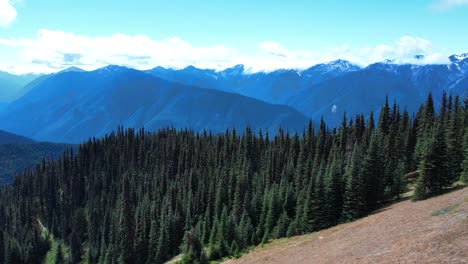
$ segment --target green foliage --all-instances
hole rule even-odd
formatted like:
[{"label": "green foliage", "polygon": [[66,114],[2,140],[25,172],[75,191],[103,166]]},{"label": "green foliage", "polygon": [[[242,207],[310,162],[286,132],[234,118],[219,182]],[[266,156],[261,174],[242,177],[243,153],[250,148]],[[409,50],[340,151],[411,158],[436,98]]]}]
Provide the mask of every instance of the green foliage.
[{"label": "green foliage", "polygon": [[344,196],[342,219],[346,222],[354,220],[362,216],[366,211],[365,189],[363,176],[361,172],[360,164],[362,158],[357,146],[355,145],[351,160],[346,169],[344,177],[345,177],[346,181]]},{"label": "green foliage", "polygon": [[[185,264],[189,264],[193,263],[202,264],[208,263],[203,247],[200,241],[193,230],[189,230],[186,234],[184,238],[184,254],[180,262],[178,263]],[[235,244],[236,248],[236,252],[238,252],[238,249],[237,244]]]},{"label": "green foliage", "polygon": [[55,258],[55,264],[64,264],[65,262],[63,253],[62,246],[60,243],[57,248],[57,252]]},{"label": "green foliage", "polygon": [[414,201],[422,200],[427,198],[427,188],[425,180],[426,176],[425,175],[425,171],[421,171],[418,177],[413,195],[411,199]]},{"label": "green foliage", "polygon": [[461,181],[467,184],[468,184],[468,128],[465,128],[464,143],[464,158],[461,169],[462,171],[460,178],[460,182]]},{"label": "green foliage", "polygon": [[6,245],[5,254],[5,258],[4,263],[7,264],[13,264],[20,263],[22,262],[22,258],[21,258],[18,244],[12,241]]},{"label": "green foliage", "polygon": [[53,237],[49,237],[51,245],[49,250],[44,258],[43,264],[54,264],[57,262],[57,258],[59,254],[58,250],[60,245],[63,262],[61,263],[67,263],[68,258],[69,254],[69,249],[63,242],[56,239],[52,236]]},{"label": "green foliage", "polygon": [[462,144],[453,144],[459,141],[458,137],[462,136],[461,131],[455,123],[459,122],[454,120],[467,119],[461,115],[461,111],[457,110],[460,108],[457,98],[455,102],[454,110],[444,109],[444,105],[442,105],[441,115],[435,120],[431,108],[433,108],[431,95],[429,95],[428,100],[424,108],[424,117],[423,121],[431,120],[433,122],[420,125],[424,128],[419,145],[419,159],[420,157],[419,169],[420,173],[412,200],[420,200],[431,196],[440,194],[444,188],[451,186],[460,176],[461,168],[462,160],[457,153],[459,152],[458,148],[462,148]]}]

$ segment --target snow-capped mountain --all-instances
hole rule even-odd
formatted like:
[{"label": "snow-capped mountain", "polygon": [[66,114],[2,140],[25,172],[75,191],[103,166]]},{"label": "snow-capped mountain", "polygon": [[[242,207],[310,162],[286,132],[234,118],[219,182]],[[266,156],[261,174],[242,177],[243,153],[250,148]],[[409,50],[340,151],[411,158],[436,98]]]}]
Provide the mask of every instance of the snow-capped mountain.
[{"label": "snow-capped mountain", "polygon": [[[277,104],[285,104],[297,109],[305,115],[317,120],[324,115],[332,126],[338,124],[344,111],[351,115],[373,111],[377,111],[387,95],[392,99],[396,99],[401,104],[407,106],[408,110],[413,111],[424,101],[428,92],[432,92],[437,105],[443,90],[465,97],[468,89],[465,85],[468,71],[468,53],[450,56],[451,63],[446,65],[440,64],[431,65],[401,64],[396,60],[387,60],[369,65],[363,68],[344,60],[339,60],[328,63],[320,64],[301,71],[284,69],[266,73],[246,73],[242,64],[220,72],[193,68],[189,71],[156,68],[147,72],[161,78],[167,78],[167,72],[170,72],[170,80],[187,84],[196,84],[197,86],[233,92]],[[416,54],[414,60],[424,60],[424,54]]]},{"label": "snow-capped mountain", "polygon": [[373,111],[378,112],[387,95],[391,100],[395,100],[402,106],[406,107],[408,111],[414,112],[425,99],[428,93],[432,93],[437,106],[439,105],[443,91],[463,97],[468,96],[467,80],[468,76],[468,59],[457,56],[457,60],[448,65],[424,65],[396,64],[389,62],[376,63],[359,70],[348,73],[316,84],[309,88],[310,92],[296,95],[286,104],[294,107],[307,116],[317,119],[323,116],[327,120],[333,125],[339,124],[344,111],[351,115]]},{"label": "snow-capped mountain", "polygon": [[449,58],[452,63],[457,63],[466,59],[468,59],[468,53],[464,53],[462,54],[458,54],[460,55],[455,54],[450,56]]},{"label": "snow-capped mountain", "polygon": [[272,103],[285,103],[292,96],[300,92],[304,92],[312,85],[362,68],[345,60],[338,60],[329,63],[319,64],[305,70],[300,71],[291,69],[282,69],[271,72],[265,72],[249,73],[245,71],[244,65],[238,65],[218,72],[209,69],[205,70],[196,68],[192,66],[180,70],[166,69],[161,67],[157,67],[147,72],[159,78],[191,85],[213,89],[238,93],[247,96],[257,98]]}]

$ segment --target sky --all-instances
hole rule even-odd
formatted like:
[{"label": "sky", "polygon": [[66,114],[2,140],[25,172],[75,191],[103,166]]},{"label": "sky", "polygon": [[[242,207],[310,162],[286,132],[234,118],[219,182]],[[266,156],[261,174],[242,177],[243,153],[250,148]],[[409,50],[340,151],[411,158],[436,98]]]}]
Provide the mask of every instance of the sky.
[{"label": "sky", "polygon": [[[54,72],[73,66],[91,70],[111,64],[115,64],[139,69],[147,69],[159,66],[171,68],[183,68],[189,65],[219,70],[243,63],[249,71],[269,71],[280,68],[304,69],[314,65],[339,59],[344,59],[363,66],[388,59],[401,63],[447,63],[448,55],[468,52],[468,0],[381,0],[377,1],[361,0],[291,0],[287,1],[245,0],[228,1],[218,0],[185,1],[179,0],[86,0],[74,1],[52,0],[0,0],[0,70],[18,74],[33,72],[39,73]],[[420,54],[426,55],[423,60],[417,60],[413,57]]]}]

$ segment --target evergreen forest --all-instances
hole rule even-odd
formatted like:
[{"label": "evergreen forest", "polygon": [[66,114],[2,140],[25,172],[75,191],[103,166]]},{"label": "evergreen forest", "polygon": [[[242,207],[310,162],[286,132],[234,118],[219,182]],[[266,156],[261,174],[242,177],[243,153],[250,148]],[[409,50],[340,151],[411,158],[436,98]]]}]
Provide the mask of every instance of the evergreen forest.
[{"label": "evergreen forest", "polygon": [[431,93],[417,113],[409,113],[400,105],[386,101],[377,115],[367,113],[351,117],[344,115],[340,127],[329,128],[324,119],[317,123],[311,122],[300,132],[294,134],[284,130],[255,132],[250,128],[240,131],[231,130],[217,134],[208,132],[198,133],[188,130],[163,129],[155,132],[122,128],[99,139],[93,138],[81,144],[76,150],[70,149],[57,159],[46,160],[16,177],[13,183],[0,188],[0,263],[43,263],[45,256],[51,249],[51,241],[60,241],[54,263],[162,263],[182,253],[180,263],[205,263],[228,256],[237,256],[249,248],[275,239],[309,233],[360,218],[387,202],[400,198],[410,188],[415,190],[411,198],[416,201],[440,194],[458,181],[468,182],[468,100],[443,93],[442,105],[435,107]]}]

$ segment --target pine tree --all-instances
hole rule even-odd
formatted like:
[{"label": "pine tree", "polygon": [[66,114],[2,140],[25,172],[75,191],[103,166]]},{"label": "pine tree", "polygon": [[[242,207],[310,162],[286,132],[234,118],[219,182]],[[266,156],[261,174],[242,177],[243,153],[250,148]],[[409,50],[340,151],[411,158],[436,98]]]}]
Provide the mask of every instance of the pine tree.
[{"label": "pine tree", "polygon": [[338,224],[342,210],[343,202],[343,172],[342,159],[341,152],[335,149],[332,153],[331,162],[328,169],[326,173],[325,184],[325,192],[326,202],[325,207],[328,222],[332,225]]},{"label": "pine tree", "polygon": [[365,188],[364,183],[362,179],[360,166],[361,158],[360,151],[355,144],[351,159],[346,169],[345,176],[346,182],[344,196],[344,200],[342,218],[344,222],[352,221],[362,216],[366,210],[365,197]]},{"label": "pine tree", "polygon": [[313,215],[313,219],[312,224],[313,223],[307,231],[318,230],[328,227],[330,224],[330,220],[326,210],[327,206],[326,203],[326,199],[324,177],[324,162],[323,162],[319,169],[314,190],[314,199],[312,199],[311,212]]},{"label": "pine tree", "polygon": [[5,259],[4,264],[14,264],[21,263],[24,261],[22,261],[18,247],[18,246],[15,242],[11,241],[6,245]]},{"label": "pine tree", "polygon": [[81,261],[82,257],[82,247],[80,239],[78,234],[74,231],[71,233],[70,240],[70,247],[69,262],[73,264],[78,263]]},{"label": "pine tree", "polygon": [[460,177],[460,181],[461,181],[467,184],[468,182],[468,128],[465,128],[464,141],[464,159],[462,165],[462,171]]},{"label": "pine tree", "polygon": [[63,264],[65,263],[63,254],[62,245],[60,244],[58,244],[57,248],[57,252],[55,256],[55,264]]},{"label": "pine tree", "polygon": [[242,214],[241,220],[238,227],[238,235],[237,235],[242,243],[239,245],[241,248],[245,248],[251,245],[252,241],[252,235],[254,231],[251,219],[250,218],[246,212],[244,211],[243,216]]},{"label": "pine tree", "polygon": [[169,238],[169,220],[165,214],[164,212],[161,217],[159,235],[159,237],[157,241],[157,245],[155,259],[155,263],[161,263],[168,258],[169,254],[168,242]]},{"label": "pine tree", "polygon": [[217,240],[217,236],[219,228],[219,222],[217,218],[213,223],[213,225],[211,229],[211,233],[209,241],[209,258],[210,260],[214,260],[220,258],[221,256],[221,246],[218,242]]},{"label": "pine tree", "polygon": [[443,135],[443,130],[439,127],[435,133],[437,134],[426,143],[419,168],[420,174],[416,184],[416,189],[412,200],[419,200],[427,198],[430,195],[435,195],[440,193],[442,189],[450,185],[452,181],[449,181],[448,164],[446,153],[446,147]]},{"label": "pine tree", "polygon": [[148,237],[148,246],[147,244],[148,251],[147,264],[155,262],[156,254],[157,254],[158,236],[157,224],[156,220],[152,220],[154,221],[151,221],[150,230]]},{"label": "pine tree", "polygon": [[275,198],[272,192],[269,192],[267,197],[267,213],[265,219],[264,232],[263,234],[262,243],[265,243],[269,241],[271,230],[273,229],[275,220],[276,206]]},{"label": "pine tree", "polygon": [[[148,225],[147,221],[149,217],[145,214],[147,213],[142,211],[145,209],[138,208],[136,214],[137,224],[135,228],[135,238],[133,248],[134,246],[135,263],[144,263],[147,261],[148,245],[149,243],[147,235],[147,225]],[[146,208],[149,206],[147,201],[145,197],[144,203]]]},{"label": "pine tree", "polygon": [[442,124],[438,124],[436,129],[433,147],[430,151],[432,151],[432,157],[434,161],[434,170],[429,188],[433,194],[440,194],[443,188],[451,186],[454,182],[455,178],[451,176],[450,171],[450,165],[447,152],[447,148],[445,134],[445,130]]},{"label": "pine tree", "polygon": [[378,201],[382,200],[384,191],[382,179],[384,178],[384,170],[383,156],[380,150],[378,139],[378,134],[373,134],[371,137],[370,144],[367,153],[364,158],[362,166],[362,170],[361,174],[363,178],[366,197],[366,203],[369,208],[375,208]]},{"label": "pine tree", "polygon": [[388,125],[389,119],[389,115],[390,109],[389,107],[388,96],[386,96],[385,103],[380,112],[380,114],[378,124],[379,131],[384,135],[387,133],[388,133],[389,127],[389,123]]},{"label": "pine tree", "polygon": [[[426,174],[425,170],[421,170],[417,179],[414,192],[411,199],[414,201],[422,200],[427,198],[427,189],[425,179],[426,177],[425,172]],[[421,166],[424,167],[424,165]]]},{"label": "pine tree", "polygon": [[405,168],[404,162],[400,161],[399,161],[394,174],[394,179],[392,189],[392,194],[393,196],[398,198],[399,199],[401,194],[405,192],[406,190],[407,183],[404,177],[405,173]]},{"label": "pine tree", "polygon": [[133,249],[133,245],[128,244],[134,240],[134,230],[133,232],[134,224],[134,217],[132,209],[131,194],[129,178],[126,174],[123,178],[122,188],[122,192],[120,200],[119,230],[119,234],[118,238],[120,243],[119,246],[119,252],[120,254],[119,259],[119,263],[132,263],[134,260]]},{"label": "pine tree", "polygon": [[233,240],[231,244],[230,249],[229,251],[231,256],[237,257],[240,252],[239,247],[236,241],[237,240]]},{"label": "pine tree", "polygon": [[418,120],[418,125],[417,129],[418,137],[417,143],[415,149],[415,159],[417,164],[419,164],[424,154],[425,149],[428,145],[428,141],[432,140],[433,134],[433,130],[435,122],[434,104],[431,92],[429,94],[426,101],[423,107],[420,120]]},{"label": "pine tree", "polygon": [[446,131],[447,154],[449,164],[449,181],[457,181],[462,171],[463,155],[464,151],[463,146],[463,134],[465,134],[463,126],[464,121],[463,118],[463,112],[460,108],[459,96],[457,96],[454,103],[453,107],[453,111],[448,113],[448,118],[446,126]]},{"label": "pine tree", "polygon": [[274,239],[285,237],[287,232],[288,225],[290,221],[290,220],[286,212],[284,210],[283,212],[280,216],[275,227],[272,232],[272,238],[276,238]]},{"label": "pine tree", "polygon": [[184,255],[179,263],[183,264],[187,263],[188,264],[196,263],[201,264],[208,263],[207,259],[204,252],[202,245],[195,233],[194,230],[191,230],[186,233],[184,241]]}]

